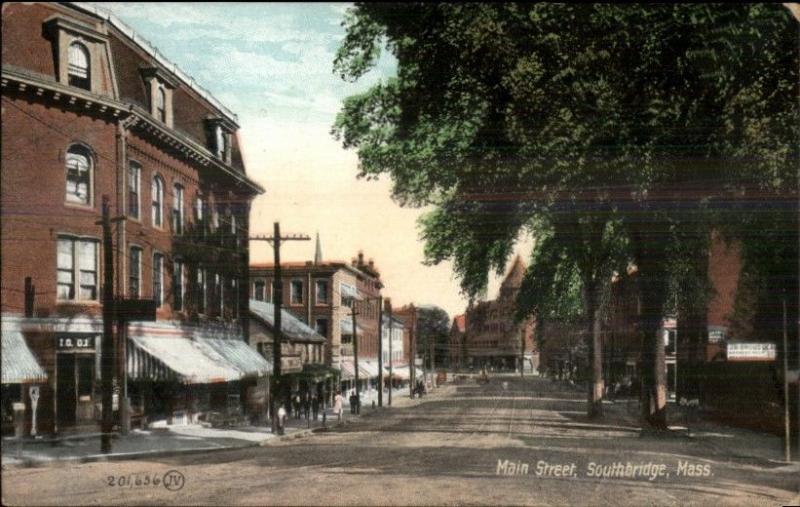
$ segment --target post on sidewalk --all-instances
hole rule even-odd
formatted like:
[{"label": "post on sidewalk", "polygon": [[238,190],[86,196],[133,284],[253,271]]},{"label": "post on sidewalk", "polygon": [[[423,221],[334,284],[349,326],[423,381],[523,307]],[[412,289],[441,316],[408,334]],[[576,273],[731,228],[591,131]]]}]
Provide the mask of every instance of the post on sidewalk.
[{"label": "post on sidewalk", "polygon": [[[380,295],[378,298],[378,307],[379,315],[378,320],[379,324],[378,331],[378,365],[379,369],[378,376],[378,406],[383,407],[383,392],[384,386],[383,363],[383,299]],[[389,335],[391,340],[391,329]]]},{"label": "post on sidewalk", "polygon": [[389,382],[388,401],[388,405],[391,406],[392,402],[393,380],[394,382],[393,373],[393,352],[392,348],[393,334],[394,329],[392,319],[392,307],[390,298],[384,299],[385,310],[388,314],[389,328]]}]

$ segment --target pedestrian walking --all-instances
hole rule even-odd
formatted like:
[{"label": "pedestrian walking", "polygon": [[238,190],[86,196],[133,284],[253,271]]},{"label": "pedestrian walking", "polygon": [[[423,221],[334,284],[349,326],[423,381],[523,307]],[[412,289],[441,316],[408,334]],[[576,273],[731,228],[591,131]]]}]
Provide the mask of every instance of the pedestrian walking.
[{"label": "pedestrian walking", "polygon": [[357,396],[355,392],[355,390],[351,390],[351,393],[349,397],[349,402],[351,413],[352,415],[356,414],[357,400]]},{"label": "pedestrian walking", "polygon": [[306,391],[303,398],[303,411],[305,420],[308,421],[310,417],[311,399],[310,395],[308,391]]},{"label": "pedestrian walking", "polygon": [[295,392],[293,399],[294,416],[296,419],[300,419],[301,400],[299,392]]},{"label": "pedestrian walking", "polygon": [[337,416],[339,423],[342,419],[343,405],[343,398],[340,391],[337,391],[334,401],[334,412]]},{"label": "pedestrian walking", "polygon": [[283,436],[284,432],[285,422],[287,415],[286,409],[282,403],[279,408],[277,413],[278,419],[278,434]]},{"label": "pedestrian walking", "polygon": [[318,416],[320,405],[320,401],[316,394],[317,393],[314,393],[311,398],[311,406],[313,415],[313,419],[315,422],[318,420]]}]

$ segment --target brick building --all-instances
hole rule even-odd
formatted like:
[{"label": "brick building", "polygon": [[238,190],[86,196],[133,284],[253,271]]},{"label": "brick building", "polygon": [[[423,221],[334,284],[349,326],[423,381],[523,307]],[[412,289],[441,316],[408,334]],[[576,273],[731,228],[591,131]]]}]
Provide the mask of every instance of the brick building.
[{"label": "brick building", "polygon": [[513,261],[508,273],[502,283],[497,299],[478,303],[466,310],[466,334],[465,345],[467,366],[479,368],[486,367],[501,370],[514,370],[521,365],[523,356],[534,368],[538,367],[538,356],[534,342],[534,322],[530,319],[519,324],[514,321],[516,309],[516,297],[526,270],[518,255]]},{"label": "brick building", "polygon": [[[327,339],[324,350],[326,365],[340,372],[340,380],[344,389],[351,387],[355,374],[352,315],[351,308],[355,304],[359,361],[359,381],[366,383],[378,376],[378,349],[379,295],[383,286],[373,260],[365,263],[362,252],[349,263],[341,261],[323,261],[319,252],[314,261],[298,262],[282,262],[283,307]],[[250,265],[250,296],[255,300],[272,302],[274,263],[259,263]]]},{"label": "brick building", "polygon": [[466,348],[465,344],[466,334],[466,314],[454,316],[448,337],[448,355],[450,367],[454,369],[461,369],[466,361]]},{"label": "brick building", "polygon": [[[130,382],[133,412],[155,411],[172,419],[174,408],[205,406],[213,395],[196,386],[239,380],[236,365],[228,361],[217,376],[191,370],[211,355],[193,339],[204,335],[241,340],[246,331],[249,210],[251,200],[264,190],[247,177],[237,137],[237,117],[112,14],[84,3],[18,3],[4,5],[2,32],[2,313],[16,324],[48,378],[41,386],[38,414],[41,431],[67,431],[72,428],[94,428],[98,417],[101,334],[103,251],[100,226],[101,204],[107,196],[112,217],[125,217],[113,226],[114,291],[117,297],[155,299],[157,306],[157,325],[131,323],[119,336],[118,358],[127,356]],[[27,313],[23,282],[29,276],[35,287],[35,297]],[[126,387],[118,360],[117,393],[125,394]],[[166,357],[180,348],[189,356]],[[19,397],[30,406],[26,392],[18,392]],[[209,364],[226,360],[215,355]]]}]

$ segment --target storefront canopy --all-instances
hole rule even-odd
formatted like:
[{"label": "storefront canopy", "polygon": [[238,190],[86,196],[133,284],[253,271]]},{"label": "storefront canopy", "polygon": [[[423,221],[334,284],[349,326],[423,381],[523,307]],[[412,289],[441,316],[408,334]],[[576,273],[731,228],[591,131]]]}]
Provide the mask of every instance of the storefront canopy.
[{"label": "storefront canopy", "polygon": [[[341,379],[346,380],[355,378],[355,368],[353,359],[342,359],[340,363],[341,367]],[[365,379],[375,377],[377,377],[377,372],[376,370],[375,375],[371,375],[370,371],[364,367],[359,360],[359,379]]]},{"label": "storefront canopy", "polygon": [[[345,317],[340,319],[340,330],[341,334],[346,335],[353,335],[352,317]],[[359,335],[364,332],[364,330],[361,325],[357,325],[357,328]]]},{"label": "storefront canopy", "polygon": [[190,338],[177,336],[130,336],[129,343],[133,346],[128,355],[128,376],[132,379],[164,380],[172,378],[188,384],[197,384],[223,382],[238,380],[242,377],[241,372],[225,360],[209,357],[208,352],[202,346]]},{"label": "storefront canopy", "polygon": [[24,337],[20,331],[4,325],[2,329],[2,384],[12,384],[42,382],[47,381],[47,376],[28,347]]},{"label": "storefront canopy", "polygon": [[[391,372],[393,376],[402,380],[410,380],[410,370],[408,366],[393,366]],[[389,367],[385,365],[384,369],[387,379],[389,375]]]},{"label": "storefront canopy", "polygon": [[234,339],[206,338],[196,338],[196,343],[202,347],[206,348],[205,353],[216,360],[215,354],[219,356],[221,360],[217,361],[219,363],[227,361],[231,365],[240,372],[242,376],[266,376],[273,373],[272,364],[251,347],[242,340]]},{"label": "storefront canopy", "polygon": [[357,288],[351,285],[344,283],[340,283],[341,291],[341,297],[344,299],[353,299],[360,300],[361,298],[358,293]]}]

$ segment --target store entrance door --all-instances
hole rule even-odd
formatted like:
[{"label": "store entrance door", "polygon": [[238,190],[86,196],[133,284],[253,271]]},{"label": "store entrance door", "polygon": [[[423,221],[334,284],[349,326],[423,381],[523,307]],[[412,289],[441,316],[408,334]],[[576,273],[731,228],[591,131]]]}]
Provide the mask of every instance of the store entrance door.
[{"label": "store entrance door", "polygon": [[60,430],[66,427],[73,427],[76,423],[76,411],[77,399],[76,386],[75,363],[75,354],[60,353],[55,355],[57,356],[57,383],[56,390],[57,400],[56,404],[58,428]]}]

